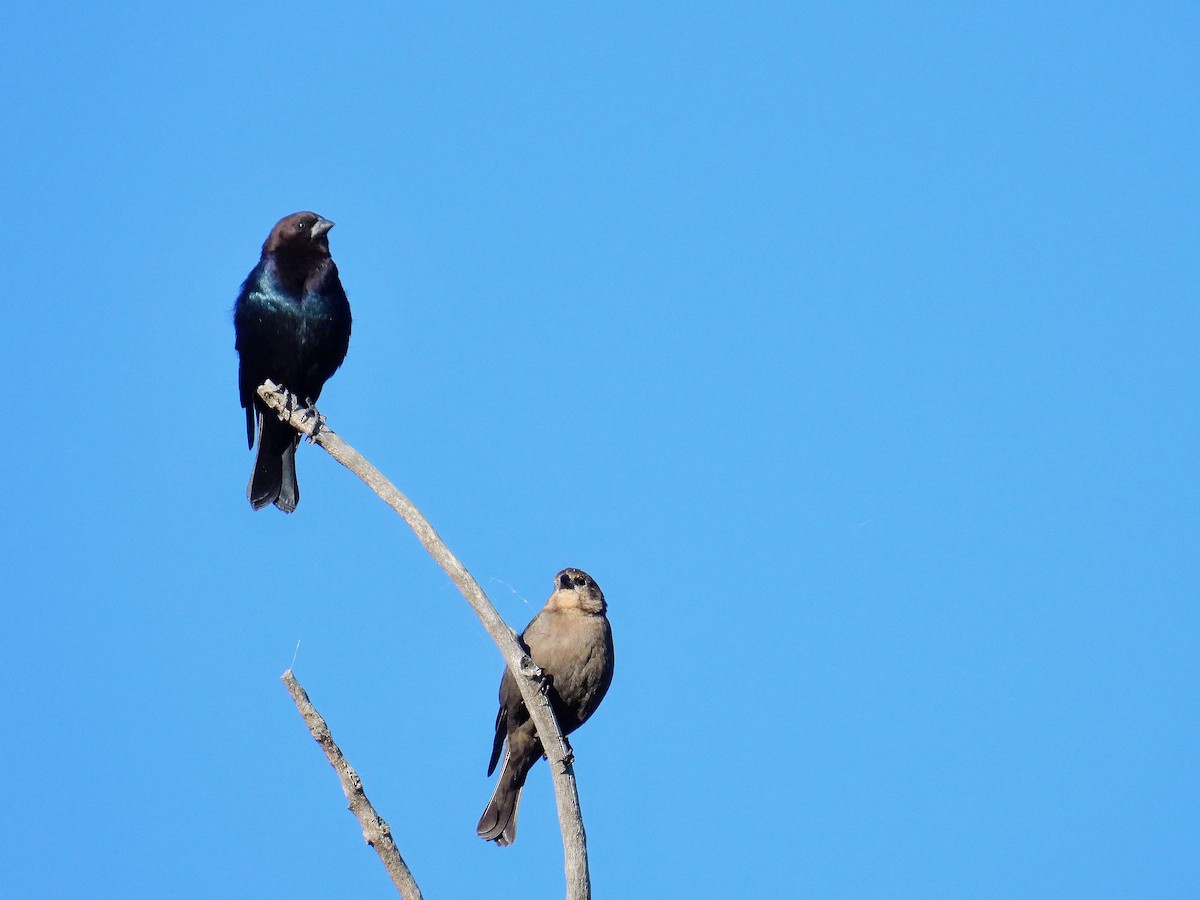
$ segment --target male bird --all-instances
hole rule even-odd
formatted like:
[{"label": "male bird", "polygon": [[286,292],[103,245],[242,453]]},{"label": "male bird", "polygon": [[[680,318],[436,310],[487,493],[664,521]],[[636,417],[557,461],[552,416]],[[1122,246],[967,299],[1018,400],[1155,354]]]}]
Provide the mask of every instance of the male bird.
[{"label": "male bird", "polygon": [[[567,568],[557,574],[554,592],[520,637],[531,659],[550,677],[549,697],[564,736],[573,732],[595,712],[611,683],[614,667],[614,650],[604,595],[592,578],[580,569]],[[499,688],[500,708],[496,719],[494,742],[488,770],[489,777],[495,769],[506,739],[507,746],[496,789],[478,824],[478,836],[506,847],[515,840],[519,798],[528,773],[544,751],[512,673],[506,669]]]},{"label": "male bird", "polygon": [[258,450],[248,488],[248,499],[255,510],[273,503],[285,513],[293,512],[300,498],[295,466],[295,451],[300,439],[298,432],[278,418],[257,396],[257,388],[268,378],[311,406],[318,398],[323,386],[344,360],[352,327],[349,303],[330,253],[327,234],[335,223],[307,210],[286,216],[273,227],[263,246],[260,260],[244,282],[234,308],[235,346],[240,358],[239,385],[241,404],[246,411],[248,444],[253,449],[256,420],[259,431]]}]

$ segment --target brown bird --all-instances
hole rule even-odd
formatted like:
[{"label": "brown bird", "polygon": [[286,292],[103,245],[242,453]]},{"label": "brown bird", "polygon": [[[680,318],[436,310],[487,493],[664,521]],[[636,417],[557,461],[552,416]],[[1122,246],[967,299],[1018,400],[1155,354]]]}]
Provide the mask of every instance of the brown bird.
[{"label": "brown bird", "polygon": [[[594,713],[611,684],[614,667],[614,650],[604,595],[593,579],[580,569],[567,568],[557,574],[554,593],[521,635],[521,641],[532,660],[550,678],[549,697],[564,736],[574,731]],[[507,747],[497,786],[478,824],[478,836],[506,847],[515,840],[519,798],[529,770],[545,753],[512,673],[506,669],[499,688],[499,709],[488,775],[493,774],[507,738]]]}]

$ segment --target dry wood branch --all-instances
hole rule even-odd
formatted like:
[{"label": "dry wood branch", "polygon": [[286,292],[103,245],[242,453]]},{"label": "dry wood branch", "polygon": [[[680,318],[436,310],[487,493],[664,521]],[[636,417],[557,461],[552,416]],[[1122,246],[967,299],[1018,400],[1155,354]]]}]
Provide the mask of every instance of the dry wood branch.
[{"label": "dry wood branch", "polygon": [[541,671],[524,652],[515,633],[503,621],[480,586],[444,543],[418,508],[377,469],[352,447],[330,430],[315,410],[305,408],[291,395],[270,380],[258,388],[258,394],[281,418],[325,450],[336,460],[356,475],[403,518],[435,561],[443,568],[466,599],[499,649],[515,678],[543,745],[552,775],[564,848],[564,864],[567,886],[567,900],[590,900],[591,895],[585,834],[570,752],[546,693]]},{"label": "dry wood branch", "polygon": [[292,669],[288,669],[281,676],[313,737],[321,746],[339,778],[351,812],[358,818],[363,830],[363,837],[377,852],[398,891],[405,900],[422,900],[422,894],[410,871],[401,856],[392,837],[389,825],[375,810],[367,798],[359,776],[346,760],[340,749],[333,740],[327,724],[313,706],[306,692],[293,675]]}]

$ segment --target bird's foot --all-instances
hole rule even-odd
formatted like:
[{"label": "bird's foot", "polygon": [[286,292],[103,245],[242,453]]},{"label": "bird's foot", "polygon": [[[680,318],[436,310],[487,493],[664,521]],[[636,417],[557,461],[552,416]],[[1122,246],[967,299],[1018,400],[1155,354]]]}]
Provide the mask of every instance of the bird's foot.
[{"label": "bird's foot", "polygon": [[531,657],[524,655],[521,661],[520,671],[522,675],[533,679],[538,682],[540,690],[545,691],[547,686],[546,681],[546,673],[534,663]]},{"label": "bird's foot", "polygon": [[327,420],[316,408],[310,400],[302,415],[302,420],[306,425],[311,421],[311,429],[307,434],[310,442],[315,442],[316,438],[323,430],[327,430],[326,426]]},{"label": "bird's foot", "polygon": [[298,407],[297,398],[282,385],[276,385],[275,393],[281,400],[281,407],[275,412],[280,421],[288,421],[293,413]]},{"label": "bird's foot", "polygon": [[[565,750],[564,754],[558,762],[563,772],[568,772],[573,764],[575,759],[573,750],[567,737],[563,734],[562,739]],[[544,752],[541,758],[549,760],[549,755]]]}]

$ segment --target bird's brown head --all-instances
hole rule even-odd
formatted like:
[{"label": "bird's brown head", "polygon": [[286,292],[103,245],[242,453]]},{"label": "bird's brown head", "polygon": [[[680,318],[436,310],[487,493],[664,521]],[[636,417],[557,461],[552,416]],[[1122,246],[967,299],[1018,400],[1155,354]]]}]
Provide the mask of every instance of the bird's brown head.
[{"label": "bird's brown head", "polygon": [[302,211],[283,217],[273,228],[263,246],[263,253],[329,256],[328,232],[334,226],[333,222],[309,211]]},{"label": "bird's brown head", "polygon": [[580,569],[568,568],[559,572],[555,578],[555,591],[550,601],[561,607],[574,606],[589,612],[603,613],[606,608],[606,602],[602,591],[590,575]]}]

